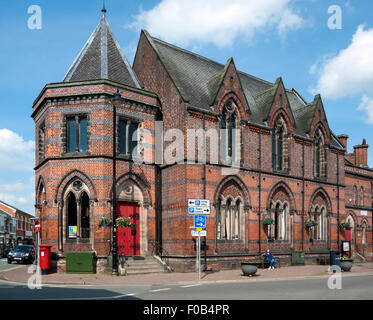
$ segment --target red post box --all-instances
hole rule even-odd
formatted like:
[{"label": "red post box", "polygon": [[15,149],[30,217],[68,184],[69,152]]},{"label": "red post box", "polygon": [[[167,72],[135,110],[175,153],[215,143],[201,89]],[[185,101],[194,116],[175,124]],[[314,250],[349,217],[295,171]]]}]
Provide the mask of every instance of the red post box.
[{"label": "red post box", "polygon": [[39,260],[40,258],[40,268],[41,274],[48,274],[48,273],[50,269],[50,261],[51,245],[39,245],[40,253]]}]

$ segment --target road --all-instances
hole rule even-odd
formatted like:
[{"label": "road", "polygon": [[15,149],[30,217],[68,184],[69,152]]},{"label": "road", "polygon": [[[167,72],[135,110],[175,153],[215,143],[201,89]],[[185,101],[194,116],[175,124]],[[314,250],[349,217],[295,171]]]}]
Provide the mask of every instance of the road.
[{"label": "road", "polygon": [[3,271],[15,268],[21,268],[25,266],[23,265],[17,265],[16,263],[10,264],[7,263],[7,259],[6,258],[4,259],[0,259],[0,272]]},{"label": "road", "polygon": [[287,300],[357,300],[373,300],[373,275],[343,276],[341,290],[332,290],[328,288],[328,278],[324,277],[292,280],[240,282],[224,282],[195,284],[152,286],[134,286],[61,286],[43,285],[41,289],[30,289],[24,285],[0,281],[0,300],[98,300],[115,300],[119,299],[128,300],[212,300],[276,300],[280,299]]}]

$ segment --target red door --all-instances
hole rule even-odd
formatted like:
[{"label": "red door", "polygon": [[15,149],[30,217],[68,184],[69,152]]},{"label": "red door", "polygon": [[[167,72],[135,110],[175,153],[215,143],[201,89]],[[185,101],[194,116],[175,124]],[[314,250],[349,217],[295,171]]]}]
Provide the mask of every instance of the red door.
[{"label": "red door", "polygon": [[124,227],[117,227],[117,236],[118,256],[123,255],[127,256],[132,255],[140,255],[140,246],[139,223],[139,207],[136,203],[122,202],[117,202],[117,216],[120,217],[129,218],[131,224],[136,224],[136,227],[132,228]]}]

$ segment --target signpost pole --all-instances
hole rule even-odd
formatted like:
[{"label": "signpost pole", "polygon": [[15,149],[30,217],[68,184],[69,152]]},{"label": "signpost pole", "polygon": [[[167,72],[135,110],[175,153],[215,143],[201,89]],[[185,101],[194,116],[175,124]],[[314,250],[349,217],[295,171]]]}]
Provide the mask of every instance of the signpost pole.
[{"label": "signpost pole", "polygon": [[198,260],[197,258],[198,262],[198,280],[201,280],[201,238],[199,234],[199,230],[198,233]]}]

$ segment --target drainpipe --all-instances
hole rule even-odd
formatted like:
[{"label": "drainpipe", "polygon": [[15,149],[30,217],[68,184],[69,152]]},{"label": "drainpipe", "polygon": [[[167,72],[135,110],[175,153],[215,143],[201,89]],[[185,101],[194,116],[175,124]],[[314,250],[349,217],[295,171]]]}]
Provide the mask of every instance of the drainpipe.
[{"label": "drainpipe", "polygon": [[340,221],[340,205],[339,184],[339,153],[337,153],[337,235],[338,251],[340,247],[339,227]]},{"label": "drainpipe", "polygon": [[259,153],[258,157],[259,173],[259,182],[258,186],[259,192],[259,209],[258,213],[259,217],[259,238],[258,242],[259,246],[258,245],[259,253],[258,255],[261,256],[261,215],[261,128],[259,128],[259,147],[258,149]]},{"label": "drainpipe", "polygon": [[[203,199],[206,199],[206,158],[207,154],[206,149],[206,134],[205,129],[206,131],[205,122],[205,113],[203,113],[203,133],[204,137],[203,141],[203,145],[205,157],[203,167]],[[206,272],[207,270],[207,237],[204,237],[204,242],[203,240],[204,246],[204,270],[202,271]]]},{"label": "drainpipe", "polygon": [[305,153],[304,142],[303,140],[302,147],[302,218],[301,233],[302,237],[301,250],[302,252],[304,249],[304,221],[305,203]]}]

